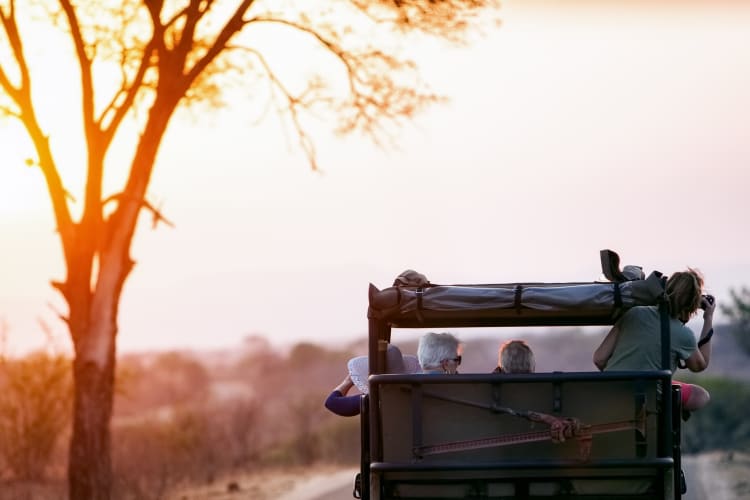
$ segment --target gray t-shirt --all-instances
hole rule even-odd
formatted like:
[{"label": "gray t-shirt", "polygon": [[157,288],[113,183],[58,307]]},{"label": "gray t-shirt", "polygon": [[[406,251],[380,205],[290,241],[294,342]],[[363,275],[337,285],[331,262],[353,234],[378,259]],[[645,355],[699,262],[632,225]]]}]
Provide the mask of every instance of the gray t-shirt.
[{"label": "gray t-shirt", "polygon": [[[661,325],[658,307],[648,306],[631,307],[617,322],[616,327],[620,330],[616,346],[604,370],[661,370]],[[678,359],[685,360],[698,348],[694,333],[677,319],[670,318],[671,350],[671,371],[675,371]]]}]

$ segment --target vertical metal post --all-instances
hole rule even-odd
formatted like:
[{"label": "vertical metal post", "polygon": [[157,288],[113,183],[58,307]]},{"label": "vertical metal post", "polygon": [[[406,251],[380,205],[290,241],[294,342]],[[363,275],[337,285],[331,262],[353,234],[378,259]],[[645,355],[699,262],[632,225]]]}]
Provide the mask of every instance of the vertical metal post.
[{"label": "vertical metal post", "polygon": [[[368,429],[361,429],[362,433],[368,433],[369,438],[366,471],[363,465],[363,485],[367,483],[367,496],[362,498],[370,499],[370,487],[371,481],[370,463],[382,460],[382,442],[380,438],[381,426],[378,411],[380,405],[378,386],[371,387],[368,399],[368,420],[361,420],[362,424],[368,425]],[[373,317],[368,314],[369,319],[368,328],[368,362],[370,375],[384,372],[386,352],[385,347],[380,352],[381,340],[390,340],[390,326],[386,322]]]},{"label": "vertical metal post", "polygon": [[674,462],[674,499],[680,500],[682,496],[681,465],[681,415],[682,411],[681,396],[681,389],[679,385],[673,385],[671,392],[671,397],[673,405],[672,420],[672,454]]},{"label": "vertical metal post", "polygon": [[662,370],[667,374],[662,379],[662,388],[660,396],[660,400],[662,410],[659,416],[660,442],[659,457],[666,457],[671,456],[672,452],[672,419],[673,415],[671,385],[671,340],[670,325],[669,306],[666,296],[660,300],[659,307],[661,337],[661,352]]},{"label": "vertical metal post", "polygon": [[370,500],[370,459],[369,420],[369,396],[361,397],[360,416],[361,430],[360,428],[361,448],[360,473],[360,491],[362,500]]}]

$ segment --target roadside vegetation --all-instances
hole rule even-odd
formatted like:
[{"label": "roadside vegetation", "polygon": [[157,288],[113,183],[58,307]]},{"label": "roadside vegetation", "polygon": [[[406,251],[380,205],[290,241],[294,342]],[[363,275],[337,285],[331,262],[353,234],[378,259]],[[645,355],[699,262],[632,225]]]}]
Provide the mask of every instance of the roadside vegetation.
[{"label": "roadside vegetation", "polygon": [[[365,351],[364,343],[332,348],[303,342],[286,351],[275,349],[262,337],[252,337],[233,352],[215,353],[170,352],[123,355],[118,361],[113,434],[114,499],[132,500],[169,498],[170,492],[192,487],[210,486],[224,492],[241,487],[241,478],[251,472],[308,467],[312,465],[352,467],[359,463],[359,419],[334,416],[323,408],[323,399],[345,374],[346,360]],[[70,373],[71,360],[60,354],[40,352],[21,358],[0,357],[0,500],[42,500],[67,498],[66,472],[72,397]],[[700,375],[693,378],[712,393],[712,403],[683,424],[683,449],[686,454],[715,450],[740,451],[750,448],[750,426],[742,412],[750,406],[750,374],[737,368],[732,376]],[[577,352],[586,341],[585,333],[573,332],[569,335],[542,335],[528,340],[544,365],[563,359],[569,371],[591,370],[589,354]],[[497,339],[467,340],[465,371],[490,371]],[[727,344],[733,337],[720,330],[712,366],[732,363],[728,353],[738,350]],[[412,343],[403,343],[404,352],[415,352]]]},{"label": "roadside vegetation", "polygon": [[[358,419],[336,418],[321,405],[333,381],[343,377],[346,360],[356,353],[347,349],[334,351],[303,342],[284,354],[271,348],[265,341],[254,339],[233,354],[201,355],[185,352],[151,353],[120,357],[112,429],[114,499],[164,499],[169,491],[188,484],[202,485],[223,481],[231,490],[233,479],[252,471],[310,465],[317,463],[349,465],[358,462],[359,442]],[[72,396],[71,359],[61,355],[39,352],[20,358],[0,357],[0,499],[59,499],[67,497],[66,471]]]}]

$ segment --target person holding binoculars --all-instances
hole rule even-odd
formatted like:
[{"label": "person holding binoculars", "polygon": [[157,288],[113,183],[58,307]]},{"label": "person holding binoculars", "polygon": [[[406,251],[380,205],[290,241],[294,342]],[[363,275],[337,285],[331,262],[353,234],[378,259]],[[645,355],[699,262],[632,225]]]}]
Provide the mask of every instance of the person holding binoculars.
[{"label": "person holding binoculars", "polygon": [[[669,305],[671,345],[671,369],[673,374],[677,368],[686,368],[693,372],[701,372],[708,367],[711,356],[711,338],[713,334],[713,315],[717,304],[713,296],[703,294],[704,278],[697,270],[689,268],[685,271],[673,273],[666,282],[666,293]],[[661,323],[659,309],[655,306],[638,306],[630,309],[617,321],[593,355],[593,362],[601,370],[661,370]],[[708,404],[711,396],[703,387],[672,380],[681,387],[682,408],[686,412],[696,411]],[[703,325],[698,341],[686,324],[699,310],[703,310]],[[682,418],[687,418],[690,413],[684,413]]]}]

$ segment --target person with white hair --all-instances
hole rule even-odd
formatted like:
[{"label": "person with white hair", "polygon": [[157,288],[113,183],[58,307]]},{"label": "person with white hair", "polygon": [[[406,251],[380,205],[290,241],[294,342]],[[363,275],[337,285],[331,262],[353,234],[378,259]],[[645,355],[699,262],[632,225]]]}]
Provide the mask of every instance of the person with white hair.
[{"label": "person with white hair", "polygon": [[417,357],[423,373],[443,374],[453,374],[457,373],[458,367],[461,363],[461,343],[455,336],[449,333],[428,332],[420,338],[417,353]]},{"label": "person with white hair", "polygon": [[[340,384],[334,388],[325,401],[325,407],[332,412],[341,416],[359,416],[362,396],[369,393],[368,379],[369,375],[369,360],[367,356],[359,356],[349,360],[347,364],[348,374]],[[388,344],[386,354],[386,373],[395,374],[411,374],[419,372],[419,364],[416,357],[412,355],[403,355],[398,347],[392,344]],[[355,385],[360,393],[350,396],[346,395]]]}]

